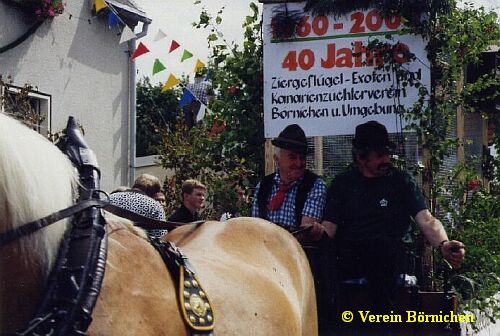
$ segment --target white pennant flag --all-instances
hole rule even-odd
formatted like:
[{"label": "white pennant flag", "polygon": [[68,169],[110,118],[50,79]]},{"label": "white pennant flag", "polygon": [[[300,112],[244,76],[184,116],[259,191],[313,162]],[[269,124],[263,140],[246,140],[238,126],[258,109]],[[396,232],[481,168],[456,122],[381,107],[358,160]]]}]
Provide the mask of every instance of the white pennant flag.
[{"label": "white pennant flag", "polygon": [[154,39],[155,42],[160,40],[166,37],[167,35],[160,29],[159,29]]},{"label": "white pennant flag", "polygon": [[132,30],[127,26],[125,24],[125,26],[121,34],[121,36],[119,44],[121,44],[134,38],[136,38],[136,36]]},{"label": "white pennant flag", "polygon": [[211,113],[211,110],[207,108],[207,106],[203,104],[201,104],[200,108],[197,114],[196,119],[197,122],[201,121],[204,117],[206,113]]}]

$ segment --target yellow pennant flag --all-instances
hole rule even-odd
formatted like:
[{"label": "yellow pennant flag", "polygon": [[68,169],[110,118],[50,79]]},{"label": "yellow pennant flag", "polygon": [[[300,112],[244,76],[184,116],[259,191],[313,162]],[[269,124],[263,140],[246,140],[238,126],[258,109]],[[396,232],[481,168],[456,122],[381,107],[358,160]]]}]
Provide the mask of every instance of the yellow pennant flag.
[{"label": "yellow pennant flag", "polygon": [[180,79],[179,81],[174,75],[170,74],[167,80],[163,86],[161,92],[164,92],[168,90],[174,86],[180,83]]},{"label": "yellow pennant flag", "polygon": [[98,13],[103,9],[108,7],[107,3],[103,0],[95,0],[95,12]]},{"label": "yellow pennant flag", "polygon": [[197,73],[202,70],[205,66],[205,64],[198,59],[197,59],[194,69],[194,73]]}]

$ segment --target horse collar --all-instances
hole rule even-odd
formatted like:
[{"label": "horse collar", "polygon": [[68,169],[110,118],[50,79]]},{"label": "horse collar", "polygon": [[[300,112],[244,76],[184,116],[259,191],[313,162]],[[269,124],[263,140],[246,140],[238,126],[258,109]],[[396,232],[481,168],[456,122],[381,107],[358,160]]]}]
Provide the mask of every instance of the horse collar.
[{"label": "horse collar", "polygon": [[41,304],[36,315],[22,331],[18,331],[15,335],[47,336],[52,335],[85,335],[92,320],[91,315],[101,288],[106,260],[107,248],[107,236],[105,232],[105,221],[100,211],[95,205],[101,202],[86,202],[93,205],[87,206],[85,210],[79,212],[73,217],[71,227],[67,230],[63,241],[60,247],[55,265],[48,279],[48,284]]}]

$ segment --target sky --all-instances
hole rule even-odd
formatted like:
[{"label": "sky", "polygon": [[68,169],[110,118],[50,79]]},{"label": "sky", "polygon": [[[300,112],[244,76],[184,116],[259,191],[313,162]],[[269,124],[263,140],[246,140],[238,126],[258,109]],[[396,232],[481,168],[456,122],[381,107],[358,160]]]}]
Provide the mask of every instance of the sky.
[{"label": "sky", "polygon": [[[148,35],[137,41],[143,43],[149,48],[151,52],[137,58],[136,63],[138,71],[138,79],[147,76],[152,79],[152,84],[163,83],[171,73],[179,79],[183,75],[192,75],[196,60],[200,59],[203,63],[207,64],[209,53],[207,37],[210,33],[210,29],[196,29],[191,24],[198,20],[202,8],[204,7],[215,17],[217,12],[224,7],[220,30],[228,42],[235,41],[241,45],[243,37],[242,23],[251,12],[249,4],[254,1],[261,9],[262,5],[256,0],[202,0],[201,4],[195,5],[193,0],[134,0],[138,7],[147,13],[148,17],[152,19],[152,23],[149,27]],[[475,7],[483,6],[500,14],[500,5],[499,0],[469,0],[468,3],[473,3]],[[152,76],[153,64],[157,57],[166,69]],[[192,53],[193,57],[182,62],[180,61],[184,48]],[[172,39],[181,44],[179,48],[171,53],[169,51]],[[154,41],[159,29],[168,36],[160,41]]]}]

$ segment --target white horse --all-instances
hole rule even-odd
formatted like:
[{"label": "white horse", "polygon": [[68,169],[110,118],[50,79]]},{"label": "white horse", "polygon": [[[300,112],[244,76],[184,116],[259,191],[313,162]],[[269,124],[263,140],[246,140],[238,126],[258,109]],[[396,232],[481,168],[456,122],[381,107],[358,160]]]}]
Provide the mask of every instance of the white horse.
[{"label": "white horse", "polygon": [[[316,305],[312,277],[307,260],[299,244],[288,232],[261,219],[239,218],[224,222],[208,222],[199,226],[187,225],[174,230],[163,238],[173,242],[187,255],[210,299],[214,317],[215,335],[317,335]],[[129,221],[116,217],[107,221],[108,254],[103,284],[92,316],[93,320],[89,329],[89,335],[188,335],[188,330],[178,307],[175,284],[158,252],[148,242],[143,231],[131,225]],[[69,206],[75,201],[77,177],[68,159],[51,143],[11,118],[0,113],[0,234]],[[33,317],[43,295],[47,278],[52,268],[65,231],[69,224],[67,219],[0,247],[0,334],[20,329]]]}]

